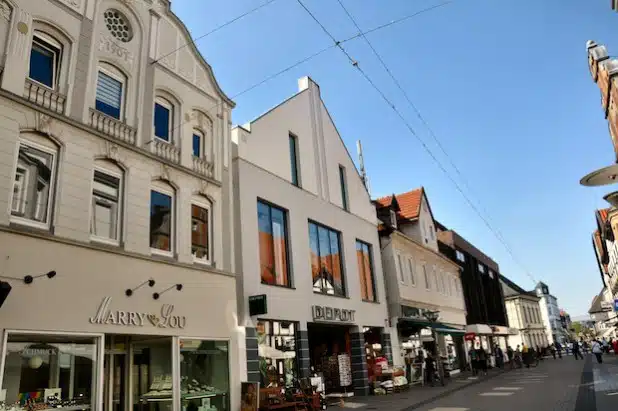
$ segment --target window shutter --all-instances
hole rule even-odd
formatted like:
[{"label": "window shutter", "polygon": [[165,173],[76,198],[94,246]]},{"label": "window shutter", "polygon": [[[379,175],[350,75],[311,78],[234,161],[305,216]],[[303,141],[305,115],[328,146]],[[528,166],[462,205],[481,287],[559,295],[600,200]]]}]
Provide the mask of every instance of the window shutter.
[{"label": "window shutter", "polygon": [[103,111],[107,114],[111,114],[118,118],[120,114],[122,94],[122,84],[121,82],[102,72],[99,72],[97,86],[97,102],[101,103],[112,112]]}]

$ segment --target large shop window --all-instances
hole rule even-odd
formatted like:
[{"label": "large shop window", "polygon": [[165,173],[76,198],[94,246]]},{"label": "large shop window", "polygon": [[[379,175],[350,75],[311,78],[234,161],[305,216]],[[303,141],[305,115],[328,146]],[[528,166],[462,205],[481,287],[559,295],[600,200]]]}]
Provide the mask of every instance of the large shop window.
[{"label": "large shop window", "polygon": [[160,338],[152,338],[144,337],[142,341],[133,340],[133,363],[131,372],[132,376],[132,391],[133,395],[132,402],[134,411],[172,411],[173,385],[172,348],[172,339],[168,337]]},{"label": "large shop window", "polygon": [[356,248],[361,288],[361,296],[363,300],[370,301],[376,301],[377,297],[375,287],[375,281],[373,273],[373,263],[371,250],[371,246],[364,242],[357,240],[356,243]]},{"label": "large shop window", "polygon": [[206,341],[194,339],[180,339],[180,374],[181,396],[181,411],[201,411],[205,410],[214,411],[229,410],[229,350],[228,343],[224,341]]},{"label": "large shop window", "polygon": [[313,288],[314,292],[339,296],[346,296],[346,291],[341,258],[340,245],[340,234],[331,229],[310,221],[309,226]]},{"label": "large shop window", "polygon": [[91,337],[77,337],[9,334],[7,342],[3,375],[2,394],[6,408],[16,410],[61,409],[77,410],[88,409],[95,410],[97,380],[97,340]]},{"label": "large shop window", "polygon": [[293,386],[294,381],[297,377],[298,369],[296,347],[296,339],[297,323],[291,322],[281,321],[259,320],[257,326],[257,332],[260,378],[260,383],[262,387]]},{"label": "large shop window", "polygon": [[285,211],[277,207],[258,200],[257,206],[258,220],[261,282],[264,284],[275,285],[288,287],[291,286],[287,253],[287,232],[286,215]]},{"label": "large shop window", "polygon": [[51,202],[55,177],[55,157],[56,153],[44,147],[21,141],[16,167],[11,206],[11,215],[22,222],[45,227],[49,227]]}]

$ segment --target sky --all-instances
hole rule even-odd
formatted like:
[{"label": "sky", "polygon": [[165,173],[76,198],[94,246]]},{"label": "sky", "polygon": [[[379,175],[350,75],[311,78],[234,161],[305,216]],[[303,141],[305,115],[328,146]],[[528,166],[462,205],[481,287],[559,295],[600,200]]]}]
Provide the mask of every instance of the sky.
[{"label": "sky", "polygon": [[[608,206],[601,197],[617,187],[588,188],[578,185],[581,177],[613,162],[615,158],[597,87],[589,74],[585,44],[589,38],[607,46],[610,54],[618,54],[618,14],[611,10],[609,0],[460,0],[367,35],[449,155],[445,156],[361,37],[343,46],[404,116],[420,138],[494,229],[490,230],[416,138],[340,51],[334,48],[234,99],[235,95],[267,77],[333,43],[295,0],[277,0],[197,42],[223,90],[238,103],[233,113],[233,124],[244,124],[297,92],[297,79],[308,75],[319,84],[323,99],[352,155],[356,158],[355,140],[361,139],[373,198],[424,186],[435,218],[467,239],[500,264],[500,272],[528,290],[538,281],[546,282],[562,307],[573,316],[586,314],[593,296],[603,287],[590,240],[595,227],[594,210]],[[267,0],[172,0],[172,8],[196,38],[259,5]],[[437,4],[440,0],[341,0],[364,31]],[[336,0],[302,0],[338,41],[359,32]],[[512,253],[493,234],[499,231]],[[450,158],[460,173],[450,166]]]}]

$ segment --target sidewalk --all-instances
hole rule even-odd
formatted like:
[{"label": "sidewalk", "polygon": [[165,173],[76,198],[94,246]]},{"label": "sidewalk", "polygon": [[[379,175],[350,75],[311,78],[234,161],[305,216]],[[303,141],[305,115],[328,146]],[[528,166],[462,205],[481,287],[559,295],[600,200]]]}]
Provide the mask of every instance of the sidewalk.
[{"label": "sidewalk", "polygon": [[439,385],[433,387],[416,385],[403,392],[381,396],[352,397],[347,400],[344,407],[332,405],[328,408],[359,408],[364,410],[381,411],[410,411],[457,391],[464,389],[472,385],[485,381],[510,370],[508,363],[503,370],[494,368],[489,371],[487,376],[481,376],[473,377],[470,371],[463,372],[454,376],[447,380],[447,384],[443,387]]}]

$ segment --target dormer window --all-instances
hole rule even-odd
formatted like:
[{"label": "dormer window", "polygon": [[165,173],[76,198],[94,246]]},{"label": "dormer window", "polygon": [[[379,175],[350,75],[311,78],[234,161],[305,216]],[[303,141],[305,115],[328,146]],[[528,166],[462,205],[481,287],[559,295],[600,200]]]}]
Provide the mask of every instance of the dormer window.
[{"label": "dormer window", "polygon": [[390,223],[392,228],[396,229],[397,227],[397,215],[395,211],[396,210],[390,209]]}]

